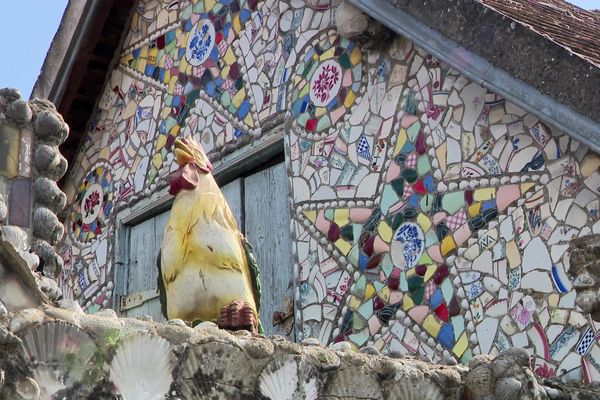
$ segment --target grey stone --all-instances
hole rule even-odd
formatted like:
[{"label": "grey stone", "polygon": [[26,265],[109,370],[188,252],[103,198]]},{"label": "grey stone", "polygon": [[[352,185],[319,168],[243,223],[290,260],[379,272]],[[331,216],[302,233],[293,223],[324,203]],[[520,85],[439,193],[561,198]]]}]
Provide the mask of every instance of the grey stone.
[{"label": "grey stone", "polygon": [[564,397],[558,389],[553,388],[546,386],[544,388],[549,399],[554,400],[566,400],[570,398],[568,397]]},{"label": "grey stone", "polygon": [[336,8],[335,20],[338,31],[340,35],[350,39],[362,34],[366,31],[369,23],[369,17],[357,8],[345,0]]},{"label": "grey stone", "polygon": [[599,300],[595,290],[593,289],[588,289],[581,291],[577,291],[576,304],[585,312],[592,313],[598,306]]},{"label": "grey stone", "polygon": [[17,334],[23,330],[34,325],[42,323],[44,320],[44,314],[41,310],[37,309],[25,309],[15,313],[14,317],[11,320],[8,326],[11,332]]},{"label": "grey stone", "polygon": [[65,141],[68,134],[68,128],[60,116],[60,115],[49,110],[44,110],[37,114],[34,124],[34,130],[38,138],[48,143],[55,145],[59,145]]},{"label": "grey stone", "polygon": [[76,314],[84,314],[84,313],[79,303],[72,300],[62,299],[58,301],[58,306],[63,309],[70,311]]},{"label": "grey stone", "polygon": [[46,241],[38,238],[34,238],[32,246],[32,251],[38,255],[44,262],[44,275],[51,277],[55,277],[62,271],[63,265],[63,261],[61,257],[57,254],[52,246]]},{"label": "grey stone", "polygon": [[379,354],[379,350],[376,347],[372,346],[365,346],[358,351],[361,353],[374,355],[378,355]]},{"label": "grey stone", "polygon": [[362,48],[369,49],[381,48],[388,45],[394,37],[394,33],[382,24],[376,20],[367,15],[346,0],[337,7],[335,15],[335,21],[337,29],[341,36],[351,39],[360,44]]},{"label": "grey stone", "polygon": [[[212,398],[217,399],[240,398],[286,398],[303,399],[307,398],[356,399],[442,399],[457,400],[468,397],[474,399],[511,398],[515,397],[493,397],[494,393],[506,395],[506,383],[523,386],[518,398],[536,399],[599,398],[599,392],[592,387],[576,386],[569,387],[559,381],[552,381],[551,387],[542,385],[535,377],[529,366],[519,367],[521,354],[517,352],[500,355],[495,359],[484,358],[488,365],[481,364],[471,372],[463,365],[436,365],[409,357],[398,360],[350,351],[337,351],[320,347],[299,345],[279,339],[251,336],[241,337],[221,329],[196,330],[176,324],[145,322],[127,318],[116,318],[113,312],[107,310],[91,315],[47,306],[44,310],[28,309],[0,318],[0,344],[5,345],[0,353],[0,367],[6,371],[6,360],[13,358],[22,364],[18,356],[20,339],[14,334],[53,319],[76,325],[92,338],[100,350],[115,350],[115,338],[123,339],[141,333],[160,336],[171,343],[178,367],[173,371],[174,385],[169,398],[184,395],[188,398]],[[489,366],[502,358],[518,362],[512,364],[516,369],[514,376],[498,379],[492,378]],[[296,373],[295,383],[288,392],[285,386],[290,383],[289,369]],[[109,358],[98,360],[108,369]],[[106,393],[111,394],[114,388],[106,386]],[[571,397],[557,397],[557,391],[560,395],[568,393]],[[26,371],[34,365],[21,365]],[[296,352],[282,345],[294,346]],[[8,324],[15,332],[5,329]]]},{"label": "grey stone", "polygon": [[20,339],[12,333],[5,327],[1,325],[0,326],[0,345],[17,345],[21,343]]},{"label": "grey stone", "polygon": [[490,363],[493,359],[493,357],[488,355],[476,355],[470,360],[468,365],[471,370],[472,368],[472,370],[476,368],[480,365]]},{"label": "grey stone", "polygon": [[214,322],[208,321],[203,321],[194,327],[194,329],[198,330],[213,329],[218,328],[218,327]]},{"label": "grey stone", "polygon": [[62,292],[55,280],[50,278],[46,276],[39,276],[38,286],[42,291],[50,300],[55,301],[62,297]]},{"label": "grey stone", "polygon": [[112,309],[103,309],[95,313],[95,316],[99,317],[108,318],[117,318],[117,316],[116,312]]},{"label": "grey stone", "polygon": [[304,339],[301,343],[306,346],[322,346],[321,342],[318,339],[311,337]]},{"label": "grey stone", "polygon": [[9,243],[18,251],[24,251],[28,250],[29,246],[29,239],[27,233],[22,229],[18,227],[14,226],[2,226],[0,229],[0,239]]},{"label": "grey stone", "polygon": [[58,180],[65,174],[68,165],[66,160],[59,152],[57,148],[47,145],[38,145],[34,157],[34,165],[37,169],[39,174],[50,178],[54,180]]},{"label": "grey stone", "polygon": [[40,263],[40,260],[37,254],[32,253],[28,251],[19,251],[19,254],[21,257],[26,263],[31,271],[35,271],[38,267]]},{"label": "grey stone", "polygon": [[457,365],[458,363],[456,359],[456,358],[449,356],[451,357],[444,357],[444,359],[442,361],[443,364],[446,365]]},{"label": "grey stone", "polygon": [[243,345],[244,349],[249,356],[255,359],[262,359],[266,358],[270,356],[274,353],[275,349],[274,345],[270,340],[264,339],[259,339],[257,338],[253,340],[244,339],[240,340]]},{"label": "grey stone", "polygon": [[34,210],[33,217],[33,221],[34,235],[47,241],[53,245],[57,243],[61,240],[64,234],[64,227],[53,212],[49,209],[44,207],[39,207]]},{"label": "grey stone", "polygon": [[517,365],[524,367],[528,367],[530,362],[529,354],[526,349],[518,348],[510,348],[501,353],[496,357],[495,361],[507,358],[513,361]]},{"label": "grey stone", "polygon": [[66,196],[58,187],[55,181],[44,177],[39,177],[34,180],[33,189],[36,201],[49,208],[57,214],[63,210],[66,204]]},{"label": "grey stone", "polygon": [[27,101],[19,99],[9,104],[5,112],[6,116],[10,119],[21,125],[28,123],[31,119],[33,115],[32,111]]},{"label": "grey stone", "polygon": [[46,315],[51,318],[61,320],[73,324],[77,324],[78,320],[78,315],[68,310],[62,308],[48,307],[44,307],[43,310]]},{"label": "grey stone", "polygon": [[6,98],[7,102],[13,102],[17,100],[22,98],[22,96],[19,90],[15,88],[4,88],[0,89],[0,97]]},{"label": "grey stone", "polygon": [[243,330],[234,331],[233,334],[238,337],[251,337],[252,335],[252,333],[246,330],[242,329]]},{"label": "grey stone", "polygon": [[576,289],[582,289],[587,288],[594,287],[596,283],[595,279],[592,277],[588,271],[583,271],[574,279],[573,283],[573,287]]},{"label": "grey stone", "polygon": [[4,222],[6,219],[8,214],[8,210],[3,197],[1,193],[0,194],[0,223]]},{"label": "grey stone", "polygon": [[64,263],[61,257],[54,253],[54,255],[48,259],[44,259],[43,275],[52,278],[57,278],[62,271]]},{"label": "grey stone", "polygon": [[404,358],[405,356],[406,355],[399,351],[392,351],[387,355],[391,358]]},{"label": "grey stone", "polygon": [[185,322],[181,319],[171,319],[167,321],[168,324],[173,325],[182,326],[186,326]]},{"label": "grey stone", "polygon": [[576,304],[584,311],[591,314],[592,319],[596,321],[600,321],[600,235],[595,234],[572,240],[570,244],[570,273],[574,276],[573,285],[577,293]]}]

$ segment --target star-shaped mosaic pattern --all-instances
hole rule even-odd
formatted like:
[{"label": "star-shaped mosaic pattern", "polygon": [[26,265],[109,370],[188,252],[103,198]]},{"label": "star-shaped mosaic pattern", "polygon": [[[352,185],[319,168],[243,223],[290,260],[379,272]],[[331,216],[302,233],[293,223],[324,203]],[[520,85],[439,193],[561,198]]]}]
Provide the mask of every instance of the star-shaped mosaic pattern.
[{"label": "star-shaped mosaic pattern", "polygon": [[[339,335],[334,340],[348,340],[358,347],[365,345],[369,337],[379,333],[401,309],[432,337],[460,359],[470,348],[465,325],[464,312],[456,295],[457,288],[453,283],[454,276],[444,260],[455,254],[458,248],[466,245],[473,236],[535,186],[533,182],[511,184],[495,187],[449,191],[437,194],[437,182],[432,173],[424,135],[420,128],[420,122],[409,114],[404,119],[414,121],[406,128],[401,129],[382,185],[382,192],[372,208],[356,207],[308,209],[303,214],[359,273],[349,294],[348,311],[343,317]],[[471,298],[477,297],[483,289],[480,285],[467,286],[466,297]],[[486,239],[481,239],[481,246],[487,246]]]},{"label": "star-shaped mosaic pattern", "polygon": [[[490,250],[501,240],[485,233],[491,223],[497,225],[499,216],[511,213],[519,200],[524,201],[528,192],[536,190],[536,181],[541,177],[533,160],[519,167],[519,172],[528,172],[517,179],[491,183],[489,177],[499,173],[494,170],[487,174],[478,165],[490,165],[494,139],[484,140],[460,169],[439,168],[440,157],[451,161],[457,156],[436,140],[440,133],[430,128],[421,116],[425,114],[430,122],[441,120],[447,111],[442,106],[434,106],[432,93],[406,87],[400,99],[401,115],[393,135],[382,137],[380,133],[368,134],[373,118],[362,128],[362,133],[341,127],[340,134],[328,137],[322,142],[301,138],[291,148],[292,158],[310,161],[318,157],[323,165],[341,169],[341,175],[334,180],[340,198],[340,181],[344,176],[343,162],[336,162],[342,148],[357,166],[363,164],[377,173],[378,180],[369,179],[369,186],[378,188],[374,197],[360,197],[362,184],[350,184],[354,180],[350,174],[345,189],[354,193],[347,201],[309,201],[299,207],[297,230],[316,240],[303,239],[312,255],[304,260],[300,255],[300,301],[305,306],[303,314],[307,332],[325,341],[348,341],[358,349],[370,343],[382,349],[407,353],[425,353],[433,359],[442,357],[435,349],[444,350],[466,363],[473,355],[475,330],[472,323],[478,302],[474,301],[487,291],[478,275],[456,267],[457,254],[475,246],[482,252]],[[321,313],[332,313],[345,304],[344,312],[337,314],[338,322],[332,337],[326,337],[324,327],[318,332],[310,332],[311,320],[328,319],[311,306],[316,298],[323,306]],[[497,271],[496,278],[510,288],[514,270]],[[319,182],[316,173],[308,181],[310,193],[318,193]],[[432,75],[428,82],[435,82],[435,66],[429,66]],[[482,103],[477,112],[482,113],[483,101],[475,98],[472,103]],[[520,150],[518,143],[512,143],[513,154]],[[328,144],[338,152],[325,151]],[[454,173],[460,177],[445,177]]]}]

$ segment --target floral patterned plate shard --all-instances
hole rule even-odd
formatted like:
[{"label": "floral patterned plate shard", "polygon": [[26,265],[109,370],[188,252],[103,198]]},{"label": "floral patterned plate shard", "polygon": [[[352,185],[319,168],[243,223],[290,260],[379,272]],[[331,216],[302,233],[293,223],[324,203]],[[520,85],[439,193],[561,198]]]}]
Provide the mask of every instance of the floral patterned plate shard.
[{"label": "floral patterned plate shard", "polygon": [[422,254],[424,249],[424,236],[422,230],[417,224],[411,223],[405,223],[399,227],[394,236],[394,240],[391,246],[391,257],[395,264],[407,270],[415,266]]},{"label": "floral patterned plate shard", "polygon": [[172,373],[177,359],[171,350],[169,342],[159,336],[146,334],[128,336],[117,349],[110,365],[110,381],[114,384],[124,400],[163,400],[173,381]]}]

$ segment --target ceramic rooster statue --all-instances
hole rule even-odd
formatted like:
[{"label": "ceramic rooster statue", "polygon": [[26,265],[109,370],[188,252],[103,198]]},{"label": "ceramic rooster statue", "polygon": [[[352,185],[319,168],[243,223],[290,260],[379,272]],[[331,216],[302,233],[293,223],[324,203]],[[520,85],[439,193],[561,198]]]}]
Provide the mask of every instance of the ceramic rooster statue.
[{"label": "ceramic rooster statue", "polygon": [[262,333],[258,313],[260,305],[260,286],[257,265],[250,246],[241,232],[223,195],[212,175],[212,166],[202,147],[191,138],[175,139],[174,152],[179,168],[171,178],[170,193],[175,196],[169,220],[164,232],[164,237],[158,262],[159,273],[158,284],[163,314],[169,319],[177,318],[194,323],[202,321],[214,321],[220,328],[232,330],[245,329],[257,333]]}]

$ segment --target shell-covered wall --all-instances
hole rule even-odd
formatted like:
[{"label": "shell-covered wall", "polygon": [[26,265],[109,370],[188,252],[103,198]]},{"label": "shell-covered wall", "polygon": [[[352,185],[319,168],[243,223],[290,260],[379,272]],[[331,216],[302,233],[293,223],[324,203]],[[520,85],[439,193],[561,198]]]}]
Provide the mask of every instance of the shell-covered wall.
[{"label": "shell-covered wall", "polygon": [[307,339],[300,345],[276,336],[269,338],[253,336],[246,331],[231,333],[218,329],[211,323],[204,323],[192,329],[179,320],[164,324],[133,319],[117,319],[113,310],[103,310],[95,315],[85,314],[72,303],[69,310],[50,307],[43,309],[26,309],[14,314],[0,316],[0,397],[17,400],[70,399],[110,399],[179,400],[212,399],[298,400],[337,399],[375,399],[448,400],[493,398],[500,400],[595,399],[600,395],[597,388],[567,386],[561,382],[537,380],[528,363],[528,353],[522,349],[512,349],[493,358],[485,356],[475,357],[467,367],[460,365],[435,365],[396,353],[389,357],[381,355],[373,348],[367,348],[359,353],[352,351],[347,343],[339,343],[325,349],[316,339]]},{"label": "shell-covered wall", "polygon": [[68,136],[68,127],[50,102],[42,100],[25,101],[16,89],[0,89],[0,310],[14,311],[59,297],[59,290],[54,279],[60,272],[63,264],[54,247],[63,237],[64,228],[57,216],[66,205],[66,196],[58,187],[56,181],[63,176],[67,168],[66,160],[59,154],[58,147]]},{"label": "shell-covered wall", "polygon": [[286,113],[285,149],[293,211],[292,233],[297,259],[296,322],[302,338],[314,337],[323,342],[346,341],[356,348],[372,346],[382,351],[424,356],[431,360],[457,359],[466,364],[477,353],[497,353],[513,346],[528,349],[536,373],[545,377],[562,376],[589,381],[600,381],[600,345],[597,341],[599,326],[579,309],[569,272],[569,240],[600,231],[600,158],[586,147],[440,62],[399,36],[378,50],[368,50],[337,34],[334,24],[336,3],[329,1],[263,1],[247,0],[161,1],[139,1],[117,67],[112,72],[65,187],[71,205],[66,227],[68,234],[60,250],[66,262],[61,282],[65,297],[77,299],[90,313],[112,305],[115,212],[161,189],[174,165],[169,148],[176,136],[194,135],[213,156],[239,149],[266,134],[278,113]]}]

